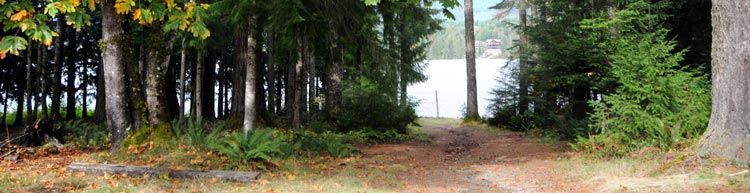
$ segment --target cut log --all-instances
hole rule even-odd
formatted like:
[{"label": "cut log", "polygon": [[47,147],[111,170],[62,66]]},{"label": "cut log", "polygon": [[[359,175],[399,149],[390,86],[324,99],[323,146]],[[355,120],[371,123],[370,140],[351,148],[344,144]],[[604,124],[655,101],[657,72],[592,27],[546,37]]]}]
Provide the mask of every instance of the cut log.
[{"label": "cut log", "polygon": [[171,178],[214,178],[227,181],[248,183],[256,180],[259,176],[259,172],[244,172],[230,171],[208,170],[169,170],[164,168],[141,166],[133,166],[114,164],[99,164],[74,162],[65,169],[70,172],[83,172],[89,174],[99,175],[110,174],[126,174],[129,176],[156,175],[166,174]]}]

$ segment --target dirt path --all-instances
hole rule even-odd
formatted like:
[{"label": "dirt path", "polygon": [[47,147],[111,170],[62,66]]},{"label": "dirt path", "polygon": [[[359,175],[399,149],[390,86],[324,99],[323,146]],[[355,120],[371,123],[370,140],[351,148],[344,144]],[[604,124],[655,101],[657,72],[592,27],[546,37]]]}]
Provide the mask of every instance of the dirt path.
[{"label": "dirt path", "polygon": [[552,162],[563,157],[566,150],[564,146],[553,146],[541,144],[521,133],[498,131],[487,131],[471,127],[459,127],[448,124],[433,126],[426,126],[424,129],[431,142],[418,142],[407,144],[392,144],[378,145],[362,148],[366,157],[373,157],[380,156],[392,164],[400,164],[407,168],[395,178],[403,184],[397,191],[408,192],[561,192],[588,192],[586,188],[564,177],[564,173],[553,168]]}]

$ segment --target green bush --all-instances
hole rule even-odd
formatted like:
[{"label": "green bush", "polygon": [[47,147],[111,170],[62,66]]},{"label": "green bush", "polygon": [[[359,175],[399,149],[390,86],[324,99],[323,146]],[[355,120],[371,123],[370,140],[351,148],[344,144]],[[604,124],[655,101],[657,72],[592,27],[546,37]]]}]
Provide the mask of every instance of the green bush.
[{"label": "green bush", "polygon": [[241,132],[234,133],[221,140],[215,148],[219,153],[226,156],[231,160],[244,164],[252,162],[262,162],[269,161],[274,157],[283,155],[282,147],[288,145],[282,138],[273,136],[276,131],[270,130],[253,130],[245,134]]},{"label": "green bush", "polygon": [[[710,113],[710,92],[708,80],[704,76],[679,68],[679,63],[682,59],[683,51],[672,53],[675,43],[666,39],[667,30],[658,27],[652,32],[632,32],[612,41],[611,46],[613,51],[609,56],[612,60],[611,74],[620,85],[614,94],[604,95],[603,102],[595,101],[590,103],[594,111],[590,118],[591,122],[590,126],[595,133],[589,137],[580,137],[573,146],[578,150],[596,152],[605,155],[621,156],[645,147],[656,147],[666,150],[699,137],[705,129]],[[638,23],[640,16],[638,11],[644,3],[633,3],[629,8],[620,12],[625,22]],[[628,25],[618,25],[623,28]]]},{"label": "green bush", "polygon": [[401,133],[406,133],[408,125],[415,124],[418,117],[414,109],[416,103],[412,101],[403,106],[399,105],[397,99],[388,95],[368,82],[365,78],[360,85],[349,85],[343,94],[344,101],[343,102],[342,111],[334,115],[338,121],[336,125],[344,131],[360,130],[367,128],[379,131],[385,131],[395,129]]}]

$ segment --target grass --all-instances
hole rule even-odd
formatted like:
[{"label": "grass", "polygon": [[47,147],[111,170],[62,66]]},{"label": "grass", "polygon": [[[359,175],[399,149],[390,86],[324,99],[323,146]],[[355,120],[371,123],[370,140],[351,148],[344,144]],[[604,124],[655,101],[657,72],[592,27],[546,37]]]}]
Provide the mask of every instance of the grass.
[{"label": "grass", "polygon": [[[682,163],[679,155],[675,156],[671,153],[654,152],[646,154],[620,158],[603,159],[590,154],[576,155],[571,158],[562,160],[556,163],[557,167],[564,169],[567,176],[570,180],[589,179],[583,182],[598,186],[594,192],[745,192],[750,191],[750,175],[744,175],[731,177],[727,175],[741,170],[744,168],[729,168],[709,163],[694,165]],[[667,165],[672,165],[670,169],[663,169]],[[654,172],[660,170],[665,172]]]}]

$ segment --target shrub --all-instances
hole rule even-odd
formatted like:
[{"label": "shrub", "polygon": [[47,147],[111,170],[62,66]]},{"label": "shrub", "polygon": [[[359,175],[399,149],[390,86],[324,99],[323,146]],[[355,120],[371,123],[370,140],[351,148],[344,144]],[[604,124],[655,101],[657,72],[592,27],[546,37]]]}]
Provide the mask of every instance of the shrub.
[{"label": "shrub", "polygon": [[363,78],[360,85],[349,85],[342,95],[344,99],[341,112],[334,115],[338,121],[337,126],[345,131],[358,130],[369,128],[379,131],[385,131],[391,129],[396,129],[401,133],[406,133],[408,125],[416,123],[417,116],[414,108],[417,104],[411,100],[405,105],[399,105],[397,99],[383,92],[367,80]]},{"label": "shrub", "polygon": [[[675,43],[666,39],[667,30],[658,28],[651,32],[632,32],[612,41],[613,52],[609,55],[612,60],[612,76],[620,85],[614,94],[604,95],[603,102],[595,101],[590,103],[594,111],[590,118],[591,122],[590,126],[595,133],[588,138],[580,137],[574,145],[577,150],[599,152],[605,155],[620,156],[645,147],[657,147],[663,149],[669,149],[680,143],[688,142],[702,134],[708,121],[710,110],[710,91],[706,77],[679,68],[678,64],[682,59],[683,51],[672,53]],[[626,22],[638,22],[639,15],[637,10],[645,3],[633,3],[629,8],[620,13]]]},{"label": "shrub", "polygon": [[291,144],[284,150],[290,155],[294,154],[294,150],[303,150],[303,152],[296,152],[299,153],[307,152],[316,153],[327,153],[335,157],[350,157],[357,149],[350,144],[345,142],[350,138],[348,134],[342,134],[329,131],[321,133],[317,133],[309,131],[292,131],[288,133],[285,140]]}]

